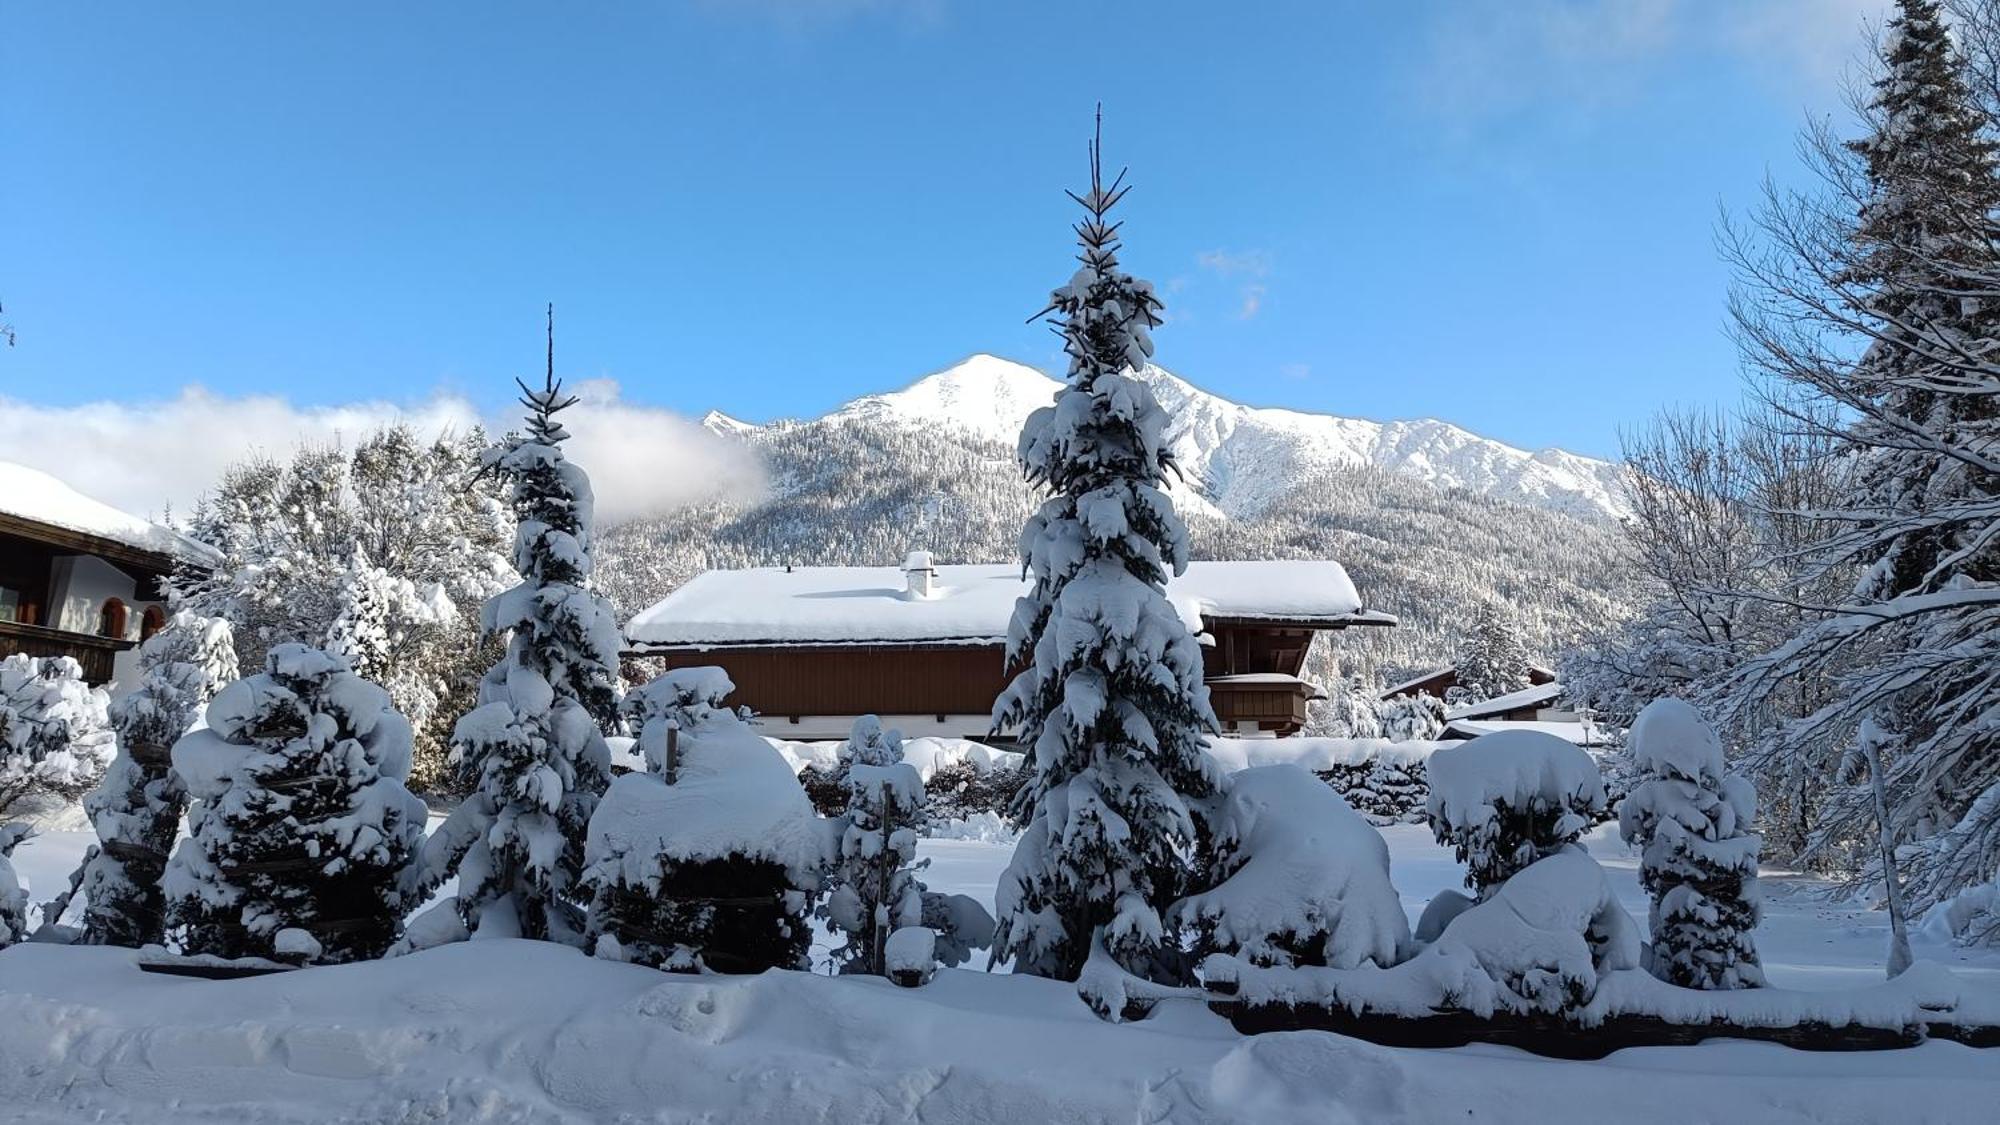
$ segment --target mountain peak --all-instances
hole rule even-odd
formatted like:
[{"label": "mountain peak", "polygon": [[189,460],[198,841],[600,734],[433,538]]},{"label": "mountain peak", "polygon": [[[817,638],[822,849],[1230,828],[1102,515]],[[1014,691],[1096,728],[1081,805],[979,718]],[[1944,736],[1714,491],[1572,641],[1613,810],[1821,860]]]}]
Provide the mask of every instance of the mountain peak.
[{"label": "mountain peak", "polygon": [[[1166,438],[1194,492],[1229,516],[1254,516],[1318,472],[1373,468],[1496,499],[1599,517],[1617,517],[1627,511],[1616,465],[1556,449],[1528,452],[1439,420],[1380,422],[1278,408],[1249,407],[1221,398],[1164,369],[1150,365],[1140,374],[1171,417]],[[1028,365],[978,352],[899,390],[857,398],[828,416],[833,419],[861,418],[931,428],[946,426],[1013,448],[1029,413],[1050,403],[1062,382]]]}]

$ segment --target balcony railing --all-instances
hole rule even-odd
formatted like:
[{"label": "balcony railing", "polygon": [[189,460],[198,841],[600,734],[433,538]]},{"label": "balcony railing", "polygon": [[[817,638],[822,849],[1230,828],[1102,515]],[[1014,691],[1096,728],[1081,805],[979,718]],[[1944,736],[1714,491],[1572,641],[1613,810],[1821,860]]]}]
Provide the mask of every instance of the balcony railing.
[{"label": "balcony railing", "polygon": [[1298,733],[1307,722],[1307,702],[1319,696],[1310,685],[1294,677],[1277,674],[1250,674],[1213,677],[1207,680],[1212,706],[1225,731],[1237,731],[1239,723],[1254,722],[1259,730],[1286,736]]},{"label": "balcony railing", "polygon": [[133,647],[133,642],[8,621],[0,621],[0,657],[19,654],[41,657],[52,656],[74,657],[82,667],[85,679],[96,686],[107,683],[112,679],[116,654]]}]

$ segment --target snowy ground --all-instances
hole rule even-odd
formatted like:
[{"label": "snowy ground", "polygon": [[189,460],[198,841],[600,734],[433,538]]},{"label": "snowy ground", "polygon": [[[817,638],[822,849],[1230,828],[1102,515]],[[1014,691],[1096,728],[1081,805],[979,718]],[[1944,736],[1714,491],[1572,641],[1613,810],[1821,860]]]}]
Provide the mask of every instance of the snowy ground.
[{"label": "snowy ground", "polygon": [[[1553,1062],[1494,1047],[1433,1051],[1387,1049],[1316,1032],[1243,1038],[1196,1003],[1172,1004],[1141,1026],[1102,1025],[1061,984],[951,971],[923,990],[782,972],[753,978],[678,978],[530,942],[475,942],[387,962],[229,983],[140,975],[128,951],[22,946],[0,953],[0,1120],[29,1122],[844,1121],[1008,1122],[1083,1121],[1988,1122],[2000,1097],[2000,1054],[1939,1043],[1904,1052],[1819,1055],[1748,1043],[1626,1051],[1596,1063]],[[1842,987],[1879,981],[1885,930],[1880,914],[1829,901],[1812,880],[1774,876],[1759,944],[1774,983],[1795,988]],[[1460,870],[1419,825],[1387,829],[1395,880],[1413,917],[1437,890],[1458,885]],[[982,840],[925,840],[931,887],[989,898],[1009,846]],[[89,838],[52,832],[16,852],[17,867],[42,898],[58,885]],[[1590,841],[1629,911],[1645,916],[1633,856],[1602,833]],[[2000,988],[2000,953],[1920,943],[1918,953]]]}]

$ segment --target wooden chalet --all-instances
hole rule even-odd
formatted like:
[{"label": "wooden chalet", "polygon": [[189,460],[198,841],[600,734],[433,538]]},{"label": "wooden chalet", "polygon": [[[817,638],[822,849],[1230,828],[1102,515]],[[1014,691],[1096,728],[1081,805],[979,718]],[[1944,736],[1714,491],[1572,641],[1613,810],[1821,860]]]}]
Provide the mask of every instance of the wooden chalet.
[{"label": "wooden chalet", "polygon": [[[899,567],[787,567],[704,572],[632,620],[626,630],[628,656],[660,658],[670,668],[718,664],[728,672],[737,689],[731,700],[763,715],[767,735],[801,740],[845,738],[854,716],[874,713],[906,734],[988,738],[992,704],[1010,678],[1003,650],[1016,599],[1029,589],[1017,564],[934,565],[926,552],[916,551]],[[1226,733],[1289,736],[1304,726],[1307,704],[1319,691],[1301,677],[1306,652],[1316,633],[1356,626],[1393,626],[1394,617],[1366,610],[1342,566],[1330,561],[1195,562],[1168,586],[1168,598],[1202,643],[1211,702]]]},{"label": "wooden chalet", "polygon": [[202,567],[213,562],[212,550],[167,528],[93,500],[44,472],[0,461],[0,657],[16,654],[75,657],[93,685],[133,679],[135,646],[166,623],[164,580],[180,566]]},{"label": "wooden chalet", "polygon": [[[1426,672],[1385,689],[1379,695],[1385,701],[1406,695],[1427,695],[1442,701],[1446,700],[1450,690],[1457,685],[1457,669],[1451,665]],[[1528,672],[1530,685],[1537,687],[1557,682],[1554,670],[1530,663]]]}]

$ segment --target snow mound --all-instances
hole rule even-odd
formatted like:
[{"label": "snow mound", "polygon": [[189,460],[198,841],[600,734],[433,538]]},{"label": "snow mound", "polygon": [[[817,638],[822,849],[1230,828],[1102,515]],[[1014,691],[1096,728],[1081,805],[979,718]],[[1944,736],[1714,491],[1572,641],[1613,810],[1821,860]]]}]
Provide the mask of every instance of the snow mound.
[{"label": "snow mound", "polygon": [[1257,767],[1288,763],[1313,771],[1378,762],[1401,765],[1426,760],[1440,747],[1452,744],[1423,741],[1394,741],[1378,738],[1323,738],[1319,737],[1255,738],[1210,737],[1207,744],[1208,752],[1226,772],[1237,772]]},{"label": "snow mound", "polygon": [[701,860],[737,853],[770,860],[784,867],[791,877],[807,885],[815,884],[831,843],[827,822],[820,820],[783,756],[746,724],[724,712],[684,738],[677,782],[673,786],[651,773],[630,773],[615,780],[591,819],[586,847],[587,880],[609,879],[614,875],[626,885],[656,886],[662,860]]},{"label": "snow mound", "polygon": [[1219,861],[1227,876],[1215,888],[1182,901],[1175,910],[1183,923],[1208,928],[1219,946],[1257,963],[1307,963],[1349,968],[1365,963],[1394,965],[1410,942],[1407,919],[1389,876],[1389,854],[1383,838],[1328,787],[1296,765],[1283,764],[1250,769],[1234,776],[1216,830]]},{"label": "snow mound", "polygon": [[1578,798],[1599,806],[1605,801],[1601,775],[1594,759],[1574,745],[1544,733],[1532,731],[1504,731],[1438,749],[1428,760],[1430,794],[1426,808],[1434,820],[1456,824],[1478,819],[1498,800],[1512,800],[1518,795],[1532,795],[1558,805]]},{"label": "snow mound", "polygon": [[1653,701],[1640,711],[1628,733],[1627,747],[1634,764],[1640,771],[1659,777],[1670,777],[1699,782],[1703,780],[1720,781],[1725,775],[1724,750],[1715,731],[1690,704],[1678,699],[1664,698]]}]

